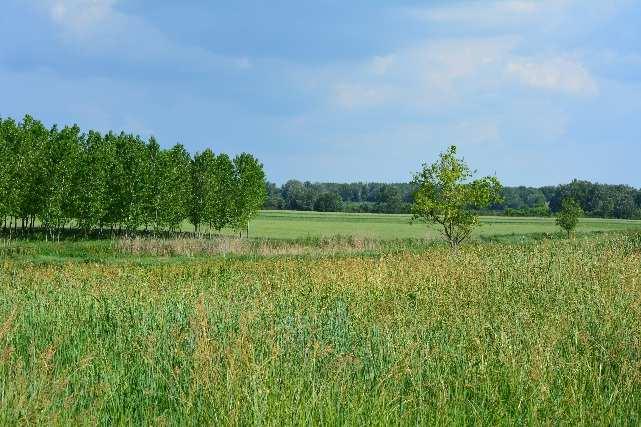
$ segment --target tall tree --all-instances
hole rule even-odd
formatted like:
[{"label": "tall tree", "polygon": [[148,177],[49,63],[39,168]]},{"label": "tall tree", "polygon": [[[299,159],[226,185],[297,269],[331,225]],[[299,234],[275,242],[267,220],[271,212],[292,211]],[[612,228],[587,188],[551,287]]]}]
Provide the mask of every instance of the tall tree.
[{"label": "tall tree", "polygon": [[109,202],[109,195],[111,191],[109,176],[109,172],[114,162],[113,147],[98,132],[89,131],[88,136],[81,138],[82,148],[75,171],[73,196],[73,200],[75,216],[78,222],[78,227],[87,233],[95,227],[101,227],[105,220]]},{"label": "tall tree", "polygon": [[187,218],[191,193],[190,156],[182,145],[178,144],[169,150],[162,152],[161,157],[162,160],[160,186],[160,192],[161,196],[159,208],[160,212],[160,222],[163,227],[175,231],[180,228],[181,223]]},{"label": "tall tree", "polygon": [[111,188],[109,206],[106,217],[107,222],[112,225],[117,225],[131,231],[135,230],[143,224],[145,205],[144,200],[145,144],[139,137],[122,133],[116,136],[110,133],[105,136],[106,140],[109,144],[113,144],[114,162],[110,171],[109,182]]},{"label": "tall tree", "polygon": [[142,174],[144,199],[143,201],[144,209],[144,223],[146,228],[151,224],[156,232],[163,228],[161,209],[161,203],[163,196],[161,187],[164,173],[163,158],[162,150],[156,139],[151,137],[145,148],[145,162],[144,169]]},{"label": "tall tree", "polygon": [[234,199],[235,195],[234,188],[234,164],[227,154],[222,154],[216,155],[215,167],[213,175],[213,182],[211,198],[207,201],[207,215],[210,227],[218,231],[222,230],[226,226],[231,225],[234,213]]},{"label": "tall tree", "polygon": [[18,126],[18,136],[14,153],[15,166],[14,187],[17,209],[15,216],[22,220],[22,226],[34,223],[35,219],[42,211],[46,193],[45,172],[44,167],[46,163],[45,156],[45,146],[49,137],[49,132],[41,122],[26,114]]},{"label": "tall tree", "polygon": [[244,230],[248,233],[248,226],[251,219],[263,205],[267,196],[265,176],[263,166],[258,160],[248,153],[242,153],[234,158],[233,164],[234,168],[234,191],[233,226],[238,230]]},{"label": "tall tree", "polygon": [[10,171],[10,167],[9,163],[11,158],[11,154],[9,144],[5,136],[8,128],[8,121],[4,121],[0,116],[0,222],[4,229],[5,228],[9,211],[9,193]]},{"label": "tall tree", "polygon": [[43,148],[42,168],[43,174],[40,188],[43,192],[42,205],[39,216],[45,228],[51,235],[55,233],[59,234],[61,230],[73,216],[73,187],[75,171],[81,153],[80,134],[79,126],[66,127],[61,130],[54,126],[49,133]]},{"label": "tall tree", "polygon": [[216,157],[210,149],[206,150],[195,155],[191,167],[191,201],[189,209],[189,220],[194,226],[196,234],[199,232],[201,224],[213,222],[213,216],[211,211],[208,207],[214,196],[215,183]]}]

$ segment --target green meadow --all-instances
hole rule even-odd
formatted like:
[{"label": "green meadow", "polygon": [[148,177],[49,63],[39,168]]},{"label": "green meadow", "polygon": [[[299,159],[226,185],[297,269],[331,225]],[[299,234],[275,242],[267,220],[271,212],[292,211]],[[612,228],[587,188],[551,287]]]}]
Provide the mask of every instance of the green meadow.
[{"label": "green meadow", "polygon": [[[282,239],[292,239],[310,237],[326,237],[338,235],[379,239],[438,238],[440,234],[436,228],[419,223],[410,224],[411,215],[330,213],[281,211],[261,211],[251,223],[249,229],[250,237]],[[482,226],[474,232],[475,238],[512,235],[526,235],[534,233],[556,233],[560,230],[552,218],[483,217],[482,217]],[[585,218],[581,220],[577,229],[578,233],[630,230],[641,230],[641,221],[612,219]]]}]

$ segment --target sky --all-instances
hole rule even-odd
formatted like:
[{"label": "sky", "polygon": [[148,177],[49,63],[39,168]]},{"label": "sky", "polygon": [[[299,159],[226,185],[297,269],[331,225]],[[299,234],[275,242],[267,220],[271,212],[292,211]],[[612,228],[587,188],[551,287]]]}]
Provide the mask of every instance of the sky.
[{"label": "sky", "polygon": [[641,0],[488,0],[482,1],[278,0],[192,1],[148,0],[3,0],[0,30],[0,116],[19,118],[28,113],[48,124],[77,124],[84,129],[126,131],[146,137],[154,135],[165,148],[180,142],[192,153],[210,147],[216,152],[251,152],[263,162],[269,180],[279,183],[289,180],[406,182],[426,162],[431,162],[451,144],[480,175],[495,175],[506,185],[553,185],[579,179],[641,187]]}]

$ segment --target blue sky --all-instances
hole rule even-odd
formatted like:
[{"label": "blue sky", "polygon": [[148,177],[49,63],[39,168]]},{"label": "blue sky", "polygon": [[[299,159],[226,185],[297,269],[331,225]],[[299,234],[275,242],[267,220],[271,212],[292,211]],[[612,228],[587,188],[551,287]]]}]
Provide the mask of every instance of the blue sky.
[{"label": "blue sky", "polygon": [[83,129],[126,130],[146,137],[154,134],[165,147],[181,141],[192,153],[210,147],[217,152],[252,152],[262,160],[270,180],[280,182],[290,178],[317,181],[407,181],[412,173],[452,143],[459,146],[459,151],[480,174],[495,174],[507,185],[542,185],[562,183],[577,178],[641,186],[641,2],[629,0],[386,1],[366,0],[269,1],[69,0],[4,0],[0,25],[0,116],[20,117],[28,112],[49,124],[78,123]]}]

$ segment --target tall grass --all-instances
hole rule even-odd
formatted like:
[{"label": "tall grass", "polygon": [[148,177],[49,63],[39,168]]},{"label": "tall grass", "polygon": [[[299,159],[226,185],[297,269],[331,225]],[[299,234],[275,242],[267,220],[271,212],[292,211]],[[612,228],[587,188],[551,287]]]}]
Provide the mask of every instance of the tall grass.
[{"label": "tall grass", "polygon": [[107,424],[418,424],[640,424],[641,416],[641,239],[636,235],[614,235],[565,241],[549,240],[525,245],[494,243],[465,246],[455,254],[438,245],[421,252],[404,251],[372,256],[199,259],[185,264],[126,265],[86,263],[38,264],[5,256],[0,269],[0,423]]}]

